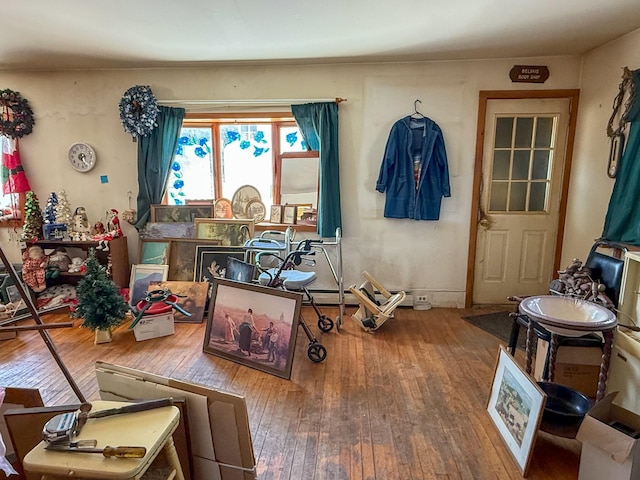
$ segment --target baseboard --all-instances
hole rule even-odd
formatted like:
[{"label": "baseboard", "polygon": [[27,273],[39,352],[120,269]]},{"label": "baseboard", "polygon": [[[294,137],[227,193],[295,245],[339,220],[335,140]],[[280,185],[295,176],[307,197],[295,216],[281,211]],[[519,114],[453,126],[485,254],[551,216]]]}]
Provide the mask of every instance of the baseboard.
[{"label": "baseboard", "polygon": [[[420,297],[426,296],[428,304],[435,308],[464,308],[465,300],[465,292],[420,290]],[[338,290],[324,290],[316,291],[310,290],[311,293],[318,305],[340,305]],[[344,304],[351,306],[358,306],[358,301],[354,295],[347,291],[344,294]],[[414,307],[414,294],[407,291],[407,296],[400,306],[405,307]],[[380,294],[376,294],[378,301],[384,301],[384,297]]]}]

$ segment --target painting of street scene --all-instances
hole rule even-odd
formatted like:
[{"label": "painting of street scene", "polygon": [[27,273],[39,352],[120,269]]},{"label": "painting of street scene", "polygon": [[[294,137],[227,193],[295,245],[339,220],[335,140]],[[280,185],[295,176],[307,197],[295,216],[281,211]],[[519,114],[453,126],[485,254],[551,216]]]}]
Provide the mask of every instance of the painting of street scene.
[{"label": "painting of street scene", "polygon": [[203,351],[284,378],[290,378],[298,321],[302,300],[302,294],[219,278],[214,278],[213,287],[204,342]]}]

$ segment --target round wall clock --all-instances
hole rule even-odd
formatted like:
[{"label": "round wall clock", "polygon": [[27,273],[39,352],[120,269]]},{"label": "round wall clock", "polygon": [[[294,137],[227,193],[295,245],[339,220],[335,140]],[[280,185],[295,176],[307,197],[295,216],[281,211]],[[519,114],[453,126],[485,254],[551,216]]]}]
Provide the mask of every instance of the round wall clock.
[{"label": "round wall clock", "polygon": [[75,143],[68,149],[68,159],[72,167],[79,172],[88,172],[95,166],[96,160],[96,154],[93,148],[89,145],[85,143]]}]

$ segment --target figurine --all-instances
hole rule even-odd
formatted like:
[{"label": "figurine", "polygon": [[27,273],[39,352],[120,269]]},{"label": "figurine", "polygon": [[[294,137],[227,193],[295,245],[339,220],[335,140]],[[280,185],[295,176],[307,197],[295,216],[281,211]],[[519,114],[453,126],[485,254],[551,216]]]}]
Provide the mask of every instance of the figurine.
[{"label": "figurine", "polygon": [[107,211],[106,215],[107,221],[107,229],[109,233],[113,235],[113,238],[123,236],[123,231],[121,230],[119,217],[118,216],[118,212],[116,209],[112,209]]},{"label": "figurine", "polygon": [[43,249],[38,246],[32,246],[23,253],[22,277],[24,281],[34,292],[38,293],[44,291],[46,287],[46,282],[45,278],[47,265],[49,261],[49,257],[45,255]]},{"label": "figurine", "polygon": [[79,257],[75,257],[71,259],[71,263],[68,268],[68,272],[71,273],[77,273],[83,271],[84,263],[83,259]]},{"label": "figurine", "polygon": [[86,211],[84,207],[77,207],[74,214],[73,219],[73,231],[79,233],[90,233],[90,227]]}]

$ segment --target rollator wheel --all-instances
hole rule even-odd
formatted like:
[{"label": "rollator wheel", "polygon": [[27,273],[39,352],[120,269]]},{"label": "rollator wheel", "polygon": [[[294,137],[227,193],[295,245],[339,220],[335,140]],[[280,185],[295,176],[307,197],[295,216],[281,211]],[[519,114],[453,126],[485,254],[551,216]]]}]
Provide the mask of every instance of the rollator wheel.
[{"label": "rollator wheel", "polygon": [[333,329],[334,325],[334,323],[330,318],[325,315],[321,315],[318,320],[318,328],[323,332],[329,332]]},{"label": "rollator wheel", "polygon": [[317,343],[313,343],[308,346],[307,353],[310,360],[316,363],[320,363],[326,358],[327,352],[326,348],[321,344]]}]

